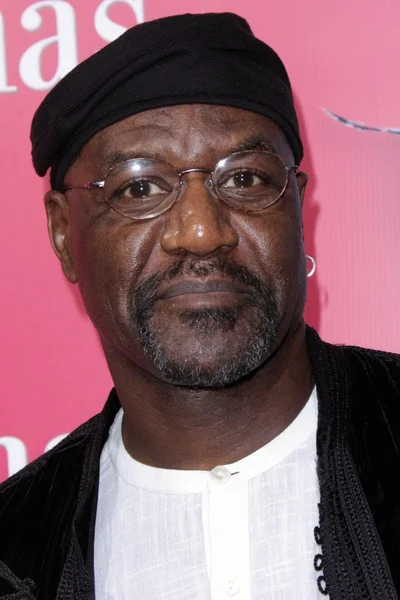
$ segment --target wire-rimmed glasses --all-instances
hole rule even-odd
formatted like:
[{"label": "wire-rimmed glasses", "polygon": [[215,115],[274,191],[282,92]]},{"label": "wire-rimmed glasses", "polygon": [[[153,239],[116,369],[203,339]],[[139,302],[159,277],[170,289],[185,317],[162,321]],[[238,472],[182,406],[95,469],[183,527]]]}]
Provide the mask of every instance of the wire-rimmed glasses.
[{"label": "wire-rimmed glasses", "polygon": [[90,182],[79,185],[65,185],[64,192],[78,188],[85,189],[103,188],[104,199],[114,211],[125,217],[134,220],[150,219],[163,213],[181,198],[187,187],[187,183],[182,179],[184,175],[195,172],[205,173],[209,175],[204,181],[211,194],[236,210],[247,212],[253,212],[263,210],[278,201],[285,192],[289,181],[289,173],[298,169],[298,165],[286,166],[281,157],[273,153],[261,151],[243,151],[234,153],[218,162],[213,171],[201,168],[191,168],[179,172],[169,163],[149,158],[135,158],[123,161],[110,168],[102,181]]}]

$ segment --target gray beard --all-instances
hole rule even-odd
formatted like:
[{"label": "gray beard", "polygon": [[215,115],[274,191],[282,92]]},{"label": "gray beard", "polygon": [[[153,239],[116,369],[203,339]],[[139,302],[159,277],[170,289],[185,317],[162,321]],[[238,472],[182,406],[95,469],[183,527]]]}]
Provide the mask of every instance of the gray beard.
[{"label": "gray beard", "polygon": [[[176,385],[194,388],[224,388],[237,382],[250,374],[268,359],[272,352],[277,334],[278,320],[276,296],[273,290],[267,287],[262,280],[243,267],[225,259],[208,261],[210,272],[216,270],[228,275],[234,280],[243,283],[249,287],[249,301],[245,307],[235,308],[195,309],[183,311],[178,317],[182,326],[201,337],[208,336],[208,344],[212,346],[212,336],[218,332],[233,331],[237,326],[240,337],[240,317],[243,310],[253,314],[251,338],[241,344],[239,351],[225,359],[218,359],[212,369],[203,367],[197,360],[178,361],[168,353],[152,322],[157,291],[160,284],[167,279],[174,279],[184,272],[184,259],[161,275],[152,276],[142,283],[135,295],[135,324],[143,350],[166,381]],[[192,274],[200,271],[196,266],[197,262],[193,261],[189,264],[189,270]],[[200,274],[205,275],[203,259]]]}]

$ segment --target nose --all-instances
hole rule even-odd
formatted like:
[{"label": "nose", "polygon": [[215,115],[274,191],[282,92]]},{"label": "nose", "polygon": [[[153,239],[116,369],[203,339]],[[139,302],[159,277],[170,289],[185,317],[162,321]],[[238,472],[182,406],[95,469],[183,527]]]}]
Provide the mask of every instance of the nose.
[{"label": "nose", "polygon": [[163,229],[161,241],[162,248],[167,252],[174,253],[185,251],[200,256],[205,256],[218,250],[227,251],[234,249],[238,245],[239,237],[237,231],[231,224],[230,209],[217,197],[209,191],[205,184],[205,174],[193,173],[185,176],[186,182],[186,188],[182,196],[166,214],[166,221]]}]

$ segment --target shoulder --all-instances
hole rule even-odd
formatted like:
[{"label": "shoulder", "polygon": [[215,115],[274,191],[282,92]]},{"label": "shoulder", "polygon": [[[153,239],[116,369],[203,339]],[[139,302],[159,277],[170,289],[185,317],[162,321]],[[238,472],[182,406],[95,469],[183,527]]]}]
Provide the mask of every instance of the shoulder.
[{"label": "shoulder", "polygon": [[[66,558],[73,535],[73,525],[82,506],[88,508],[90,516],[98,479],[101,452],[108,435],[109,428],[120,406],[115,390],[112,390],[102,412],[95,416],[75,430],[59,444],[0,485],[0,596],[2,591],[2,578],[18,577],[42,585],[47,589],[48,584],[47,577],[59,572]],[[84,513],[85,528],[90,526],[86,521],[90,518]]]},{"label": "shoulder", "polygon": [[342,352],[347,362],[350,372],[352,371],[359,376],[370,380],[381,381],[384,386],[390,384],[395,387],[400,383],[400,354],[365,348],[354,346],[336,346],[336,348]]},{"label": "shoulder", "polygon": [[349,345],[336,345],[323,341],[313,329],[308,326],[307,331],[307,340],[310,358],[315,377],[319,386],[324,392],[325,396],[350,393],[351,403],[354,406],[359,404],[367,410],[369,406],[385,405],[398,408],[400,399],[400,354]]},{"label": "shoulder", "polygon": [[[71,482],[83,464],[87,453],[97,453],[96,459],[100,457],[101,449],[107,437],[109,429],[120,407],[119,400],[116,391],[112,389],[103,410],[77,428],[63,440],[52,449],[39,457],[0,485],[0,525],[1,523],[1,510],[4,500],[19,490],[25,491],[30,494],[46,487],[46,478],[51,477],[53,481],[60,481],[66,478]],[[47,490],[47,494],[52,495],[53,487]]]},{"label": "shoulder", "polygon": [[97,415],[76,429],[52,449],[42,455],[12,476],[0,484],[0,507],[6,497],[15,493],[19,488],[28,490],[37,481],[38,485],[41,480],[42,482],[44,473],[54,471],[54,476],[58,478],[62,475],[63,468],[67,468],[71,461],[78,461],[84,454],[86,442],[89,436],[96,428],[100,415]]},{"label": "shoulder", "polygon": [[336,347],[342,349],[346,353],[353,355],[358,355],[367,359],[376,360],[387,362],[392,362],[400,368],[400,354],[386,351],[352,345],[337,345]]},{"label": "shoulder", "polygon": [[372,380],[381,381],[384,383],[399,384],[400,374],[400,354],[351,345],[336,345],[322,340],[314,329],[307,325],[307,343],[311,361],[314,371],[316,370],[325,377],[337,377],[339,373],[343,373],[342,368],[344,368],[350,378],[358,377],[364,380]]},{"label": "shoulder", "polygon": [[353,422],[363,423],[366,432],[368,422],[373,430],[380,422],[391,431],[391,436],[396,432],[395,437],[400,439],[400,354],[353,346],[345,346],[331,346],[332,351],[344,366],[344,370],[340,371],[342,375],[346,372],[347,386],[350,392],[350,407]]},{"label": "shoulder", "polygon": [[32,554],[43,557],[50,537],[56,528],[64,529],[75,510],[85,458],[90,449],[97,430],[101,429],[100,423],[101,415],[97,415],[74,431],[59,444],[0,485],[0,560],[11,566],[26,552],[30,555],[23,558],[28,563],[32,560]]}]

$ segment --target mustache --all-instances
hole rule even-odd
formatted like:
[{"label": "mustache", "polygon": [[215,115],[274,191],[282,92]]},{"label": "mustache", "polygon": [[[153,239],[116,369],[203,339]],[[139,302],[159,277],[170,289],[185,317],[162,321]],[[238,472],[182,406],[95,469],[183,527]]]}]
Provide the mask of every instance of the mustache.
[{"label": "mustache", "polygon": [[265,297],[270,295],[271,291],[261,279],[255,274],[245,267],[241,265],[234,260],[223,257],[217,257],[210,259],[188,259],[183,257],[171,265],[161,272],[153,274],[144,280],[138,287],[134,293],[136,313],[139,315],[152,309],[160,286],[167,282],[172,281],[185,275],[203,277],[218,273],[227,276],[232,281],[251,288],[250,297],[251,303],[258,305]]}]

